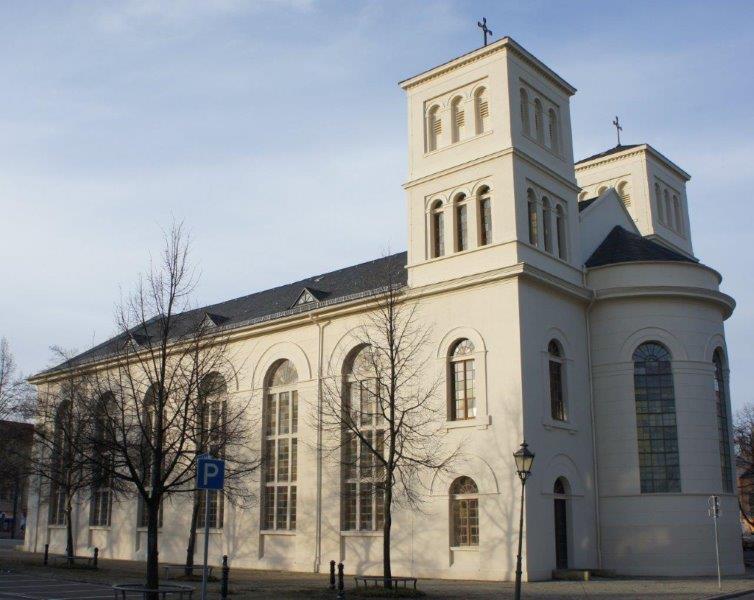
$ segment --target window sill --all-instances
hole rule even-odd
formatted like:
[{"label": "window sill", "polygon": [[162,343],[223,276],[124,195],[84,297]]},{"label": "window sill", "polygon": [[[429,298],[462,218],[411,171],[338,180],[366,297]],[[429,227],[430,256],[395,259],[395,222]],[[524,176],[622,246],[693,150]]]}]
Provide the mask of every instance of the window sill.
[{"label": "window sill", "polygon": [[476,417],[471,419],[459,420],[452,420],[446,421],[445,427],[446,431],[454,429],[473,427],[480,429],[485,429],[491,424],[491,417],[488,414],[484,417]]},{"label": "window sill", "polygon": [[95,531],[109,531],[113,528],[111,526],[93,525],[89,525],[89,529]]},{"label": "window sill", "polygon": [[355,530],[345,530],[340,532],[341,537],[383,537],[383,531]]},{"label": "window sill", "polygon": [[550,146],[547,146],[543,141],[539,141],[536,137],[525,131],[523,131],[523,136],[528,140],[532,142],[547,152],[551,155],[562,161],[565,160],[559,149],[557,151]]},{"label": "window sill", "polygon": [[285,530],[261,530],[260,533],[261,535],[280,536],[295,536],[297,531]]},{"label": "window sill", "polygon": [[567,421],[558,421],[550,419],[542,420],[543,427],[547,430],[553,430],[557,429],[561,430],[566,431],[572,435],[578,432],[578,428],[571,423]]},{"label": "window sill", "polygon": [[[141,527],[142,526],[136,528],[137,533],[138,532],[148,532],[148,528],[147,526]],[[161,525],[159,528],[158,526],[158,531],[161,531],[162,529]]]},{"label": "window sill", "polygon": [[478,553],[480,547],[476,546],[457,546],[455,547],[450,547],[450,550],[454,552],[471,552]]},{"label": "window sill", "polygon": [[[209,530],[209,534],[212,535],[220,535],[224,532],[222,528],[210,528]],[[205,531],[205,527],[197,527],[196,531],[197,535],[203,535]]]},{"label": "window sill", "polygon": [[48,529],[52,529],[63,530],[67,528],[68,527],[64,524],[48,524]]},{"label": "window sill", "polygon": [[458,147],[459,146],[484,137],[492,134],[494,130],[490,129],[481,133],[476,133],[472,136],[455,142],[452,142],[444,146],[428,151],[424,153],[424,157],[430,157],[434,155],[442,152],[449,149]]}]

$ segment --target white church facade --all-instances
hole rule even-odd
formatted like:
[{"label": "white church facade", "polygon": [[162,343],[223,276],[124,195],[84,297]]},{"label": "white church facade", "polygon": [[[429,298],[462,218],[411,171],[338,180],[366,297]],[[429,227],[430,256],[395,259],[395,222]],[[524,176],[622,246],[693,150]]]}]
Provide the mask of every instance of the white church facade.
[{"label": "white church facade", "polygon": [[[273,448],[285,447],[285,468],[260,469],[257,505],[241,509],[214,501],[209,555],[216,564],[225,553],[237,567],[307,571],[325,571],[330,560],[344,561],[347,573],[380,573],[382,552],[381,516],[375,491],[328,461],[317,445],[316,417],[322,398],[322,379],[333,373],[346,374],[356,351],[353,336],[387,272],[402,283],[406,302],[421,302],[421,317],[433,325],[429,352],[445,383],[436,396],[437,408],[445,414],[444,434],[464,451],[449,473],[431,479],[420,510],[396,509],[393,518],[393,574],[406,576],[493,580],[514,579],[520,490],[512,455],[524,438],[536,455],[532,476],[525,487],[524,578],[548,579],[555,568],[601,568],[632,575],[712,575],[715,566],[712,523],[706,512],[711,493],[721,497],[720,548],[723,574],[744,572],[732,468],[731,414],[724,323],[734,309],[734,300],[720,290],[721,275],[694,257],[686,187],[690,175],[648,144],[619,146],[574,164],[569,103],[576,89],[508,37],[401,82],[408,101],[407,251],[202,309],[233,330],[233,351],[244,363],[227,392],[254,398],[259,423],[270,406],[285,407],[285,422],[263,435]],[[96,546],[103,557],[142,560],[147,541],[135,497],[100,503],[80,502],[74,514],[75,548],[84,555]],[[25,549],[63,552],[66,529],[48,499],[31,491]],[[182,562],[191,512],[181,501],[167,501],[159,541],[162,562]],[[45,386],[47,374],[33,380]]]}]

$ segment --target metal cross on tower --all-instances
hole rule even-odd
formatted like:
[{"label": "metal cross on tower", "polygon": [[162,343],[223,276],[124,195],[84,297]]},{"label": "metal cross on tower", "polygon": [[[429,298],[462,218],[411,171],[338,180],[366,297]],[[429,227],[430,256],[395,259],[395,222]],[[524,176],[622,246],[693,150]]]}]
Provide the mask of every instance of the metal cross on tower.
[{"label": "metal cross on tower", "polygon": [[484,38],[484,46],[488,45],[488,36],[492,37],[493,33],[487,26],[486,19],[487,18],[483,17],[482,21],[478,21],[478,25],[482,30]]},{"label": "metal cross on tower", "polygon": [[620,138],[620,133],[623,129],[620,124],[618,116],[617,115],[612,123],[616,128],[617,138],[617,145],[619,146],[621,145]]}]

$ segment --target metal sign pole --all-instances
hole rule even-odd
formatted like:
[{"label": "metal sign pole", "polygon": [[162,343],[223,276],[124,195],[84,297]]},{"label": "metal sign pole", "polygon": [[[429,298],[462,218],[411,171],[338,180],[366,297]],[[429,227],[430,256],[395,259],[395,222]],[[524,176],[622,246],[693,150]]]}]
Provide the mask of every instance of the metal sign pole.
[{"label": "metal sign pole", "polygon": [[709,513],[713,520],[714,525],[715,541],[716,562],[718,585],[719,590],[722,590],[721,577],[719,550],[718,518],[720,514],[719,503],[719,498],[714,495],[708,499]]},{"label": "metal sign pole", "polygon": [[209,532],[209,497],[210,489],[205,489],[205,508],[204,519],[205,523],[204,532],[204,549],[203,568],[201,594],[201,600],[206,600],[207,584],[208,558]]}]

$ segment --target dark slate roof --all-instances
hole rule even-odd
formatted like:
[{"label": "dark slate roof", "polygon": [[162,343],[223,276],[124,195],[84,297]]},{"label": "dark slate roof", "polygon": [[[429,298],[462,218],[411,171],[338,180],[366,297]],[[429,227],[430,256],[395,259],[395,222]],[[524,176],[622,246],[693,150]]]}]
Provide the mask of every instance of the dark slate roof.
[{"label": "dark slate roof", "polygon": [[620,226],[615,226],[586,262],[586,267],[591,268],[611,264],[642,261],[664,261],[697,262],[686,256],[639,235],[628,231]]},{"label": "dark slate roof", "polygon": [[584,210],[598,199],[599,198],[595,197],[593,198],[586,199],[578,201],[578,209],[580,213]]},{"label": "dark slate roof", "polygon": [[[389,284],[407,285],[407,252],[402,252],[379,259],[315,276],[285,285],[216,304],[188,311],[177,316],[173,326],[176,340],[190,334],[208,317],[217,325],[227,328],[269,320],[308,311],[323,305],[335,304],[364,296],[382,289]],[[125,334],[121,334],[47,371],[50,372],[108,356],[121,351],[130,338]],[[305,288],[313,292],[318,301],[292,308]],[[137,343],[144,342],[144,331],[131,334]],[[157,320],[153,319],[149,327],[156,327]]]},{"label": "dark slate roof", "polygon": [[618,145],[605,151],[595,154],[580,160],[574,164],[578,164],[601,158],[617,153],[637,147],[641,144],[631,144],[629,145]]}]

